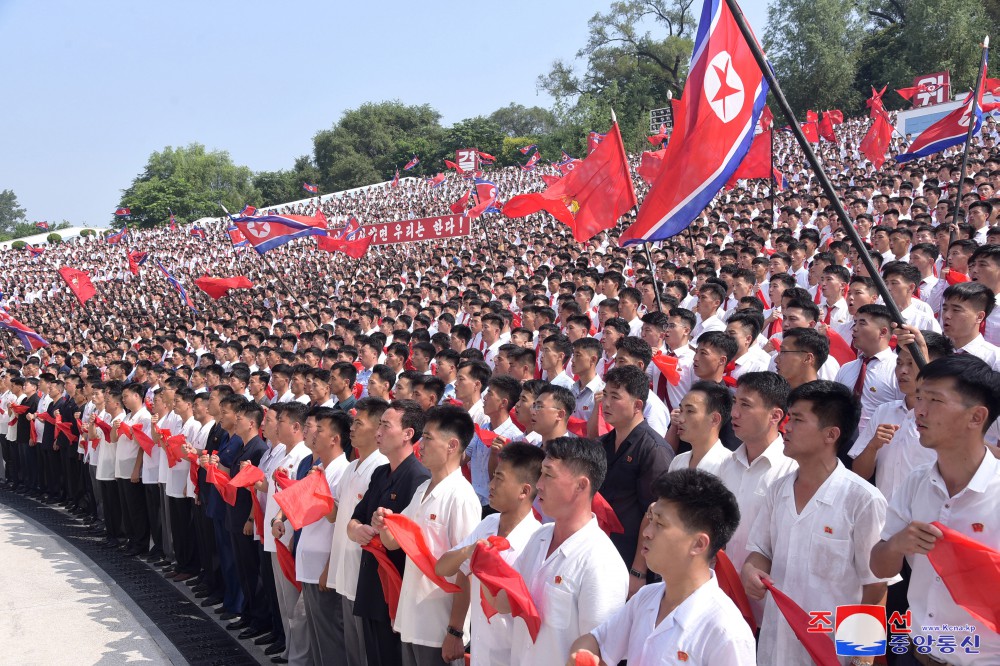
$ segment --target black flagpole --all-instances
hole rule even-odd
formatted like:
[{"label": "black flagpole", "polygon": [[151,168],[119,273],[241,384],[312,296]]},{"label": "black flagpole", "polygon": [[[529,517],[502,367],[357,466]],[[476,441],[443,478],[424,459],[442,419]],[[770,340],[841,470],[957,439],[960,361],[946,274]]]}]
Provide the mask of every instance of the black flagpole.
[{"label": "black flagpole", "polygon": [[967,135],[965,141],[958,185],[957,198],[954,220],[956,225],[965,220],[965,209],[962,203],[962,189],[967,172],[969,151],[974,135],[975,125],[974,110],[982,88],[982,81],[987,64],[989,45],[989,36],[986,36],[982,45],[982,51],[981,60],[976,79],[971,101],[972,103]]},{"label": "black flagpole", "polygon": [[775,214],[774,210],[775,206],[775,192],[777,185],[777,180],[774,174],[775,169],[774,164],[774,124],[772,119],[770,131],[770,163],[771,171],[769,180],[770,184],[771,222],[773,226],[775,219]]},{"label": "black flagpole", "polygon": [[[806,138],[769,64],[749,26],[736,0],[725,0],[741,32],[788,123],[815,176],[835,210],[844,230],[857,250],[859,256],[896,324],[901,326],[905,323],[879,272],[856,230],[852,224],[833,186]],[[927,362],[915,342],[906,346],[921,369]]]}]

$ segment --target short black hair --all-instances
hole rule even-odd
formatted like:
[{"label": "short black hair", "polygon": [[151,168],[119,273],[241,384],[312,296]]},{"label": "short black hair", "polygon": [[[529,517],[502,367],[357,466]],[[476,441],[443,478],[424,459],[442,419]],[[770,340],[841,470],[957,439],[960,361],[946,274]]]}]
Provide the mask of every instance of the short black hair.
[{"label": "short black hair", "polygon": [[377,420],[381,418],[382,414],[389,408],[389,403],[383,399],[369,396],[357,401],[354,408],[356,413],[365,413]]},{"label": "short black hair", "polygon": [[401,412],[401,427],[404,429],[412,428],[414,433],[410,443],[416,443],[422,435],[423,429],[425,422],[425,414],[423,409],[416,401],[407,399],[400,399],[391,401],[388,408]]},{"label": "short black hair", "polygon": [[995,305],[995,295],[993,291],[984,284],[977,282],[961,282],[949,286],[944,290],[943,297],[944,301],[953,298],[962,302],[968,302],[978,310],[984,311],[987,317],[990,315]]},{"label": "short black hair", "polygon": [[735,339],[727,334],[723,331],[706,331],[700,335],[697,341],[698,346],[704,345],[722,353],[726,358],[728,362],[734,360],[738,351],[738,344]]},{"label": "short black hair", "polygon": [[801,327],[790,329],[783,331],[783,342],[790,340],[794,340],[801,350],[811,352],[815,358],[815,364],[814,369],[819,370],[826,362],[829,356],[830,350],[830,343],[828,337],[812,328],[806,328]]},{"label": "short black hair", "polygon": [[545,395],[551,394],[557,405],[565,411],[567,418],[571,417],[576,408],[576,400],[572,392],[568,389],[564,387],[548,383],[536,393],[536,400]]},{"label": "short black hair", "polygon": [[632,366],[619,366],[608,371],[605,377],[605,384],[609,386],[613,385],[624,389],[631,398],[641,400],[644,405],[647,401],[650,387],[648,375],[638,367]]},{"label": "short black hair", "polygon": [[710,561],[728,543],[739,524],[741,516],[736,498],[716,475],[697,469],[679,469],[663,475],[654,482],[652,489],[653,495],[659,501],[669,502],[675,506],[680,519],[689,531],[705,532],[709,535],[710,545],[707,555]]},{"label": "short black hair", "polygon": [[618,353],[624,352],[625,354],[638,360],[644,371],[652,360],[652,350],[649,344],[643,339],[633,336],[627,336],[617,341],[616,345],[616,349]]},{"label": "short black hair", "polygon": [[[750,310],[738,310],[731,313],[726,323],[735,323],[739,324],[750,331],[752,339],[756,339],[764,328],[764,318],[762,313]],[[699,338],[699,344],[705,337]],[[752,300],[757,300],[754,296]]]},{"label": "short black hair", "polygon": [[607,455],[602,445],[597,440],[566,436],[550,440],[545,443],[545,453],[547,458],[560,461],[574,472],[588,477],[591,486],[590,493],[593,498],[603,483],[607,472]]},{"label": "short black hair", "polygon": [[932,361],[923,367],[918,374],[918,380],[953,379],[956,391],[967,407],[982,405],[987,407],[989,415],[984,425],[984,432],[994,423],[1000,414],[1000,375],[981,359],[970,354],[953,354]]},{"label": "short black hair", "polygon": [[517,475],[519,480],[524,483],[530,483],[534,488],[541,473],[541,467],[546,454],[541,448],[522,441],[516,441],[508,444],[501,449],[498,455],[498,461],[508,463]]},{"label": "short black hair", "polygon": [[777,373],[764,371],[743,373],[737,380],[737,388],[743,388],[756,394],[762,399],[768,409],[779,408],[784,412],[787,406],[787,402],[791,387],[787,380]]},{"label": "short black hair", "polygon": [[340,437],[342,448],[349,460],[353,451],[352,447],[350,431],[353,418],[343,410],[325,407],[316,407],[311,410],[308,415],[313,417],[317,422],[322,421],[327,421],[333,428]]},{"label": "short black hair", "polygon": [[689,390],[689,393],[697,391],[704,394],[706,398],[706,406],[708,413],[716,412],[720,414],[722,423],[729,421],[733,403],[733,397],[728,387],[718,383],[710,381],[698,381],[693,384]]},{"label": "short black hair", "polygon": [[495,375],[490,379],[489,386],[498,395],[503,399],[507,400],[508,407],[511,408],[518,402],[522,389],[520,382],[508,375]]},{"label": "short black hair", "polygon": [[838,449],[852,436],[858,425],[861,413],[860,403],[847,386],[838,382],[823,380],[816,380],[800,385],[791,391],[788,398],[789,407],[800,401],[810,402],[812,412],[817,418],[821,428],[836,427],[840,430],[836,445]]},{"label": "short black hair", "polygon": [[461,452],[464,451],[471,441],[475,433],[473,420],[469,414],[464,408],[452,405],[442,405],[433,407],[426,412],[424,424],[424,430],[428,425],[433,424],[438,428],[458,438]]}]

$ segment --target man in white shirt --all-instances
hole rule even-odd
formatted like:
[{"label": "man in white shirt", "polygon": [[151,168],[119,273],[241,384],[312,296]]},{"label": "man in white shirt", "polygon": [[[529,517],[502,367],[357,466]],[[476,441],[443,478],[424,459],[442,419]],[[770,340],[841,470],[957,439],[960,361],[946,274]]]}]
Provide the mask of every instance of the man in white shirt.
[{"label": "man in white shirt", "polygon": [[[591,509],[593,497],[605,478],[607,461],[603,448],[595,441],[561,436],[545,443],[546,456],[537,485],[539,503],[543,514],[552,518],[553,522],[543,525],[529,540],[515,566],[523,578],[542,619],[536,641],[532,641],[524,623],[515,623],[509,664],[560,664],[567,658],[574,638],[594,630],[624,606],[628,591],[628,570],[620,555],[607,535],[601,530]],[[510,607],[505,592],[501,591],[495,599],[489,599],[500,613],[510,613]]]},{"label": "man in white shirt", "polygon": [[490,369],[483,361],[463,361],[458,368],[458,372],[455,382],[455,396],[462,404],[465,410],[470,416],[475,424],[482,426],[486,424],[489,420],[485,414],[482,399],[482,394],[489,382],[491,375]]},{"label": "man in white shirt", "polygon": [[[196,545],[192,513],[194,509],[193,488],[190,478],[190,462],[181,454],[181,459],[176,461],[172,467],[168,466],[165,482],[167,510],[170,516],[170,525],[174,549],[175,562],[173,580],[177,582],[183,582],[197,575],[200,570]],[[172,437],[181,436],[186,443],[195,440],[201,425],[193,417],[193,406],[195,395],[192,389],[182,389],[175,394],[173,410],[182,422],[182,427],[173,433]],[[164,449],[163,454],[166,458],[166,448],[173,445],[169,439],[160,444]]]},{"label": "man in white shirt", "polygon": [[[143,488],[143,459],[145,455],[140,449],[134,437],[121,433],[117,438],[116,455],[116,478],[118,482],[124,519],[128,541],[122,549],[129,555],[137,555],[146,553],[149,547],[150,528],[146,506],[146,494]],[[142,384],[128,384],[122,391],[118,399],[128,412],[128,417],[120,413],[111,424],[113,440],[117,434],[116,427],[122,423],[131,428],[138,424],[147,435],[150,431],[151,415],[144,405],[144,390]],[[158,491],[154,484],[152,488]]]},{"label": "man in white shirt", "polygon": [[890,578],[902,572],[904,558],[912,570],[907,596],[913,642],[922,647],[919,657],[911,651],[911,663],[945,663],[960,666],[991,663],[1000,652],[1000,635],[987,629],[975,632],[978,655],[961,649],[943,653],[944,642],[924,627],[951,626],[956,646],[973,639],[973,633],[960,630],[964,627],[982,627],[983,623],[955,601],[948,588],[948,572],[936,572],[927,556],[943,534],[931,522],[938,522],[994,550],[1000,550],[1000,522],[997,511],[997,499],[1000,495],[1000,463],[986,447],[982,435],[1000,412],[996,373],[970,355],[953,355],[932,361],[920,371],[915,410],[921,445],[936,452],[937,462],[914,471],[894,493],[879,543],[874,546],[869,560],[874,574]]},{"label": "man in white shirt", "polygon": [[703,332],[711,331],[725,331],[725,323],[717,314],[726,297],[726,289],[716,282],[707,282],[698,286],[698,299],[695,309],[699,321],[691,332],[691,340],[696,343]]},{"label": "man in white shirt", "polygon": [[749,311],[734,311],[726,323],[726,333],[737,342],[737,351],[734,357],[727,362],[725,376],[737,381],[744,373],[767,371],[772,358],[757,344],[758,339],[763,328],[763,317],[760,313]]},{"label": "man in white shirt", "polygon": [[[475,600],[480,597],[478,579],[471,575],[469,560],[478,543],[492,535],[506,538],[511,547],[499,553],[504,561],[513,565],[521,554],[527,542],[540,526],[532,512],[532,504],[536,495],[535,485],[540,475],[542,462],[545,456],[541,449],[524,442],[513,442],[500,449],[496,470],[489,482],[489,503],[494,513],[487,516],[458,546],[442,556],[436,566],[436,574],[451,577],[460,571],[470,579],[470,599]],[[488,619],[480,603],[471,603],[471,666],[508,666],[511,662],[511,641],[514,619],[498,615]]]},{"label": "man in white shirt", "polygon": [[[329,664],[341,662],[345,654],[343,604],[329,577],[329,565],[336,513],[335,507],[329,514],[303,527],[296,543],[296,578],[301,583],[310,642],[309,657],[314,664]],[[316,429],[312,448],[314,460],[322,463],[322,472],[333,493],[349,463],[344,449],[350,450],[350,437],[351,417],[345,412],[328,408],[318,408],[309,417],[315,419]]]},{"label": "man in white shirt", "polygon": [[864,429],[878,405],[901,398],[894,374],[896,355],[889,346],[892,319],[888,309],[884,305],[872,304],[858,308],[854,322],[854,344],[860,353],[859,358],[844,365],[836,375],[836,381],[849,389],[860,402],[861,414],[858,427]]},{"label": "man in white shirt", "polygon": [[995,305],[987,316],[983,335],[987,342],[994,345],[1000,345],[1000,307],[996,307],[1000,304],[1000,245],[984,245],[975,251],[969,261],[969,276],[971,280],[985,286],[995,293]]},{"label": "man in white shirt", "polygon": [[555,334],[547,337],[542,343],[540,355],[543,372],[548,381],[554,385],[569,389],[573,386],[574,380],[566,371],[566,366],[572,354],[572,346],[566,335]]},{"label": "man in white shirt", "polygon": [[483,411],[488,420],[480,427],[499,436],[502,440],[487,446],[479,436],[475,435],[464,452],[463,462],[469,466],[471,482],[483,508],[483,518],[491,512],[489,500],[489,484],[496,466],[497,452],[503,448],[504,443],[517,439],[523,434],[510,417],[511,410],[519,401],[521,394],[521,384],[511,376],[496,375],[491,378],[483,401]]},{"label": "man in white shirt", "polygon": [[681,469],[699,469],[716,475],[722,463],[730,454],[719,438],[724,423],[729,420],[733,402],[732,393],[725,386],[709,381],[699,381],[694,384],[677,409],[671,415],[671,423],[666,440],[673,446],[678,440],[689,443],[692,449],[674,457],[669,466],[669,471]]},{"label": "man in white shirt", "polygon": [[959,354],[970,354],[983,360],[995,370],[1000,371],[1000,349],[986,341],[979,331],[995,306],[996,295],[984,284],[977,282],[965,282],[949,286],[944,292],[941,314],[941,321],[944,333],[952,342]]},{"label": "man in white shirt", "polygon": [[940,333],[941,328],[930,306],[920,300],[914,298],[915,291],[920,281],[920,272],[913,264],[894,261],[885,265],[882,270],[886,285],[905,322],[922,330],[929,330]]},{"label": "man in white shirt", "polygon": [[834,264],[824,268],[819,283],[820,289],[826,304],[822,309],[820,322],[836,331],[849,345],[853,335],[853,319],[849,311],[845,296],[850,280],[850,273],[846,267]]},{"label": "man in white shirt", "polygon": [[571,389],[576,400],[576,406],[573,416],[584,420],[588,420],[592,411],[596,409],[594,396],[604,389],[604,381],[597,374],[597,364],[602,354],[601,343],[594,338],[587,337],[577,340],[573,345],[573,355],[571,363],[571,368],[576,378]]},{"label": "man in white shirt", "polygon": [[[771,372],[756,372],[743,374],[738,381],[731,417],[734,432],[742,443],[720,466],[718,475],[728,489],[735,494],[740,510],[740,521],[725,550],[737,571],[741,569],[749,553],[747,547],[751,527],[762,507],[769,489],[781,478],[797,468],[797,464],[784,454],[784,441],[778,429],[785,417],[786,401],[791,388],[786,380]],[[763,602],[751,602],[758,625],[763,615]]]},{"label": "man in white shirt", "polygon": [[388,402],[370,397],[357,402],[350,433],[352,445],[357,456],[347,467],[333,493],[337,507],[328,569],[327,584],[334,587],[341,598],[344,630],[344,644],[347,666],[367,666],[367,662],[361,618],[354,615],[354,602],[357,596],[358,576],[361,558],[361,546],[347,537],[347,528],[355,509],[368,487],[372,474],[376,468],[387,463],[388,459],[379,451],[375,435],[382,414],[388,407]]},{"label": "man in white shirt", "polygon": [[578,638],[571,647],[567,666],[573,666],[579,653],[595,654],[605,664],[615,664],[625,659],[630,664],[680,663],[756,666],[755,637],[733,601],[720,588],[710,565],[718,552],[724,546],[740,521],[740,513],[735,496],[713,475],[696,470],[669,472],[654,484],[653,491],[657,499],[649,509],[649,523],[643,532],[643,549],[649,569],[662,575],[663,581],[643,588],[622,608],[589,633]]},{"label": "man in white shirt", "polygon": [[[750,531],[747,559],[740,574],[749,599],[763,600],[767,591],[762,581],[767,578],[802,607],[819,610],[835,609],[840,604],[879,604],[886,591],[885,581],[871,572],[866,556],[877,542],[885,519],[886,501],[876,489],[845,468],[837,458],[837,452],[857,427],[859,407],[849,388],[837,383],[819,380],[799,386],[790,393],[784,453],[798,463],[798,470],[773,484]],[[813,662],[769,596],[766,602],[759,643],[761,659],[775,664],[804,666]]]},{"label": "man in white shirt", "polygon": [[[421,461],[431,474],[431,478],[417,488],[403,515],[411,519],[422,531],[432,554],[437,558],[462,543],[480,522],[482,510],[478,497],[461,472],[462,454],[474,435],[474,424],[466,412],[458,407],[448,405],[435,407],[428,411],[420,443]],[[456,582],[462,590],[454,595],[444,592],[417,567],[408,556],[403,576],[394,628],[400,635],[404,666],[429,666],[433,664],[461,664],[469,632],[469,584],[465,574],[458,574]],[[386,526],[384,518],[393,511],[380,507],[373,516],[372,527],[379,530],[382,542],[389,551],[401,548]]]}]

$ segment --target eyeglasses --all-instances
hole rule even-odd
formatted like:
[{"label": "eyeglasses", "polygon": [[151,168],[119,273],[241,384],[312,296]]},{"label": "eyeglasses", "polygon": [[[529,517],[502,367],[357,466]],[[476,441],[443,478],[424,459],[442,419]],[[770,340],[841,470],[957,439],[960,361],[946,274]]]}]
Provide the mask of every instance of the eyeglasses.
[{"label": "eyeglasses", "polygon": [[544,409],[555,409],[555,406],[548,406],[538,402],[534,402],[530,407],[531,411],[540,411]]}]

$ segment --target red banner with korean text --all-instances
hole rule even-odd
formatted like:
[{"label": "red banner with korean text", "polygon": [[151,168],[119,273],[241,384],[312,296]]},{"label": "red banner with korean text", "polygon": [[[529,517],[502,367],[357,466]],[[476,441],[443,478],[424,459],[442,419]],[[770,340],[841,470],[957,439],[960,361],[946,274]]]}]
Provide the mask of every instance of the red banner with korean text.
[{"label": "red banner with korean text", "polygon": [[[372,245],[385,245],[423,241],[447,239],[469,236],[471,232],[471,222],[469,218],[458,215],[448,215],[436,217],[413,219],[394,222],[363,225],[359,232],[374,237]],[[337,234],[338,230],[331,229],[331,234]]]}]

